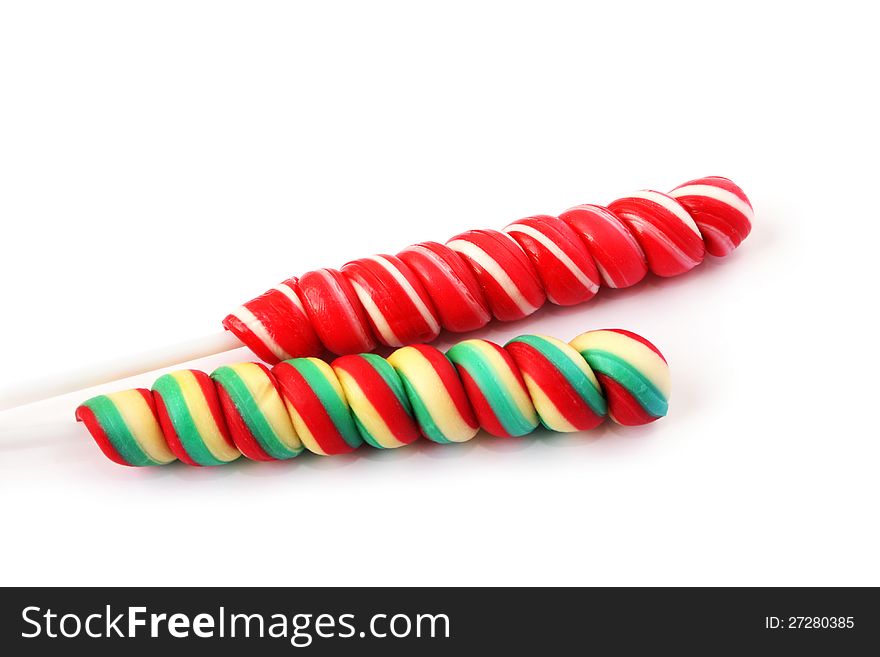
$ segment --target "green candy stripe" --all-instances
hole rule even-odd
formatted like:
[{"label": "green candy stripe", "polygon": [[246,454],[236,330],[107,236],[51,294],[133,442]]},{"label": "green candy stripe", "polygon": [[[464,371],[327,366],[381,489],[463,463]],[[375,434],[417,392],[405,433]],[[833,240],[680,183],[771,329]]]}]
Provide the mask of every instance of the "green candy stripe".
[{"label": "green candy stripe", "polygon": [[233,368],[226,366],[222,366],[213,372],[211,377],[224,388],[249,429],[264,450],[273,458],[281,460],[292,458],[298,455],[302,450],[291,450],[280,440],[265,416],[261,411],[258,403],[251,393],[250,389]]},{"label": "green candy stripe", "polygon": [[347,444],[352,447],[358,447],[363,441],[350,411],[347,403],[327,380],[322,371],[312,362],[304,358],[299,358],[286,361],[301,374],[317,397]]},{"label": "green candy stripe", "polygon": [[124,459],[133,466],[140,466],[159,465],[159,463],[149,457],[136,440],[114,402],[105,395],[101,395],[88,400],[82,404],[89,408],[95,414],[96,418],[113,446]]},{"label": "green candy stripe", "polygon": [[443,444],[449,444],[455,441],[449,440],[436,424],[430,412],[421,397],[404,373],[398,372],[399,377],[406,391],[410,403],[422,433],[429,439],[435,442]]},{"label": "green candy stripe", "polygon": [[202,438],[192,417],[184,395],[176,379],[170,373],[158,378],[152,388],[161,396],[175,430],[188,455],[197,463],[204,466],[211,465],[223,465],[227,463],[216,458],[210,451]]},{"label": "green candy stripe", "polygon": [[385,449],[385,447],[380,443],[375,438],[368,430],[357,416],[353,414],[353,419],[364,441],[371,446],[378,449]]},{"label": "green candy stripe", "polygon": [[513,339],[509,342],[521,342],[529,345],[541,353],[563,376],[596,415],[604,416],[607,414],[607,402],[601,393],[586,376],[557,345],[537,335],[524,335]]},{"label": "green candy stripe", "polygon": [[505,387],[500,382],[495,371],[489,362],[484,357],[480,349],[471,344],[459,343],[446,352],[451,361],[464,367],[477,384],[501,424],[507,433],[514,436],[526,435],[534,430],[537,426],[537,422],[533,423],[520,412],[518,406]]},{"label": "green candy stripe", "polygon": [[385,359],[375,354],[366,353],[361,355],[379,374],[398,399],[399,402],[406,411],[411,414],[412,411],[409,399],[401,382],[400,376],[390,363]]},{"label": "green candy stripe", "polygon": [[590,349],[582,354],[594,371],[605,374],[619,383],[632,394],[649,414],[655,417],[662,417],[666,415],[668,410],[668,402],[656,386],[631,364],[617,355],[607,351]]}]

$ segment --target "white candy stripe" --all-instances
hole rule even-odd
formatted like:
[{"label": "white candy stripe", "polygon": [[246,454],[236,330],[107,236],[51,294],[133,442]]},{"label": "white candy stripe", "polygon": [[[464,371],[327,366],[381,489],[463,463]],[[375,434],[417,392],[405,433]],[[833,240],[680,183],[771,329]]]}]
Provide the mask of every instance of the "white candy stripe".
[{"label": "white candy stripe", "polygon": [[594,293],[598,291],[598,285],[575,263],[571,259],[555,242],[543,233],[530,225],[513,223],[503,230],[507,233],[510,232],[518,232],[530,236],[541,244],[557,258],[577,279],[584,287]]},{"label": "white candy stripe", "polygon": [[302,303],[295,291],[287,285],[283,283],[272,288],[284,294],[298,309],[301,313],[305,313]]},{"label": "white candy stripe", "polygon": [[655,191],[647,190],[640,190],[630,195],[628,198],[635,198],[647,200],[658,204],[681,220],[687,226],[699,237],[703,239],[699,229],[691,216],[678,202],[666,195]]},{"label": "white candy stripe", "polygon": [[731,253],[736,248],[735,244],[726,233],[714,227],[704,224],[702,230],[706,235],[706,237],[712,237],[722,245],[723,252],[725,255]]},{"label": "white candy stripe", "polygon": [[421,316],[432,332],[439,333],[440,329],[439,323],[433,313],[428,307],[409,281],[397,267],[392,263],[382,256],[377,255],[368,258],[379,264],[387,271],[391,274],[413,303]]},{"label": "white candy stripe", "polygon": [[534,313],[538,308],[527,301],[522,293],[501,265],[480,247],[467,240],[459,239],[448,242],[447,246],[457,252],[473,260],[483,268],[499,285],[521,312],[526,315]]},{"label": "white candy stripe", "polygon": [[430,260],[434,265],[452,285],[457,288],[462,297],[462,301],[467,303],[471,309],[488,318],[489,316],[485,309],[474,296],[468,287],[454,271],[449,263],[431,249],[420,245],[413,245],[406,250],[411,251],[417,251]]},{"label": "white candy stripe", "polygon": [[[617,232],[637,251],[642,251],[638,242],[632,234],[626,227],[622,221],[608,209],[600,206],[584,206],[578,206],[578,208],[582,208],[595,216],[600,217],[603,222],[611,227]],[[599,211],[595,208],[599,208],[605,212]]]},{"label": "white candy stripe", "polygon": [[641,231],[661,244],[680,264],[689,266],[691,268],[699,264],[700,260],[695,260],[691,258],[683,251],[662,231],[648,221],[638,216],[630,216],[630,222],[637,225]]},{"label": "white candy stripe", "polygon": [[269,333],[265,326],[246,306],[242,306],[230,314],[239,319],[254,336],[258,338],[268,350],[281,360],[286,360],[292,358],[274,339]]},{"label": "white candy stripe", "polygon": [[629,244],[638,252],[642,252],[641,247],[633,234],[628,230],[623,221],[614,215],[611,211],[606,209],[607,213],[614,216],[615,220],[613,220],[602,212],[600,215],[605,223],[613,227],[618,233],[622,235]]},{"label": "white candy stripe", "polygon": [[367,334],[366,330],[353,308],[347,296],[338,281],[328,272],[324,269],[313,272],[320,275],[332,288],[339,302],[337,306],[344,308],[350,325],[357,333],[362,344],[374,344],[372,337]]},{"label": "white candy stripe", "polygon": [[518,252],[522,252],[525,257],[529,257],[522,248],[519,243],[503,230],[501,234],[505,236],[515,247]]},{"label": "white candy stripe", "polygon": [[600,260],[595,260],[595,263],[602,279],[606,286],[614,289],[618,289],[618,286],[612,277],[608,273],[599,261]]},{"label": "white candy stripe", "polygon": [[369,294],[362,288],[358,282],[354,280],[349,280],[364,308],[372,320],[384,343],[390,346],[403,346],[403,342],[396,336],[385,318]]},{"label": "white candy stripe", "polygon": [[738,211],[746,217],[750,222],[754,220],[754,212],[750,205],[733,192],[713,185],[697,184],[681,187],[671,191],[669,195],[677,199],[687,196],[702,196],[713,199],[730,206]]}]

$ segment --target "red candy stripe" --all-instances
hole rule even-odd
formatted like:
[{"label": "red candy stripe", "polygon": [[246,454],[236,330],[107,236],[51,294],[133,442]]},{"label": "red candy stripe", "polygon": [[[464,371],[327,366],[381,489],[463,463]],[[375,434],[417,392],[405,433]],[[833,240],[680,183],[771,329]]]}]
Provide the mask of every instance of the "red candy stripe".
[{"label": "red candy stripe", "polygon": [[290,358],[314,354],[320,351],[320,343],[312,325],[296,292],[297,278],[291,278],[260,296],[246,303],[223,320],[223,325],[251,348],[263,360],[273,363]]},{"label": "red candy stripe", "polygon": [[463,386],[481,428],[497,437],[508,438],[512,435],[506,431],[479,386],[467,371],[462,367],[456,367]]},{"label": "red candy stripe", "polygon": [[217,388],[214,384],[213,380],[204,372],[197,370],[190,370],[194,375],[203,395],[213,419],[217,426],[223,439],[230,447],[234,448],[235,446],[232,440],[225,422],[225,417],[221,408],[217,392]]},{"label": "red candy stripe", "polygon": [[503,347],[510,353],[523,376],[529,376],[548,398],[564,418],[578,430],[588,430],[594,428],[603,422],[605,418],[595,413],[557,367],[532,346],[522,342],[512,342]]},{"label": "red candy stripe", "polygon": [[375,337],[384,345],[398,347],[413,343],[430,342],[438,336],[440,327],[432,302],[417,277],[399,257],[387,255],[379,255],[354,261],[343,266],[342,271],[351,284],[365,310]]},{"label": "red candy stripe", "polygon": [[508,226],[504,231],[514,239],[530,258],[538,274],[549,301],[557,305],[567,306],[582,303],[593,297],[599,289],[600,278],[595,264],[585,246],[575,232],[560,219],[546,215],[540,215],[519,220]]},{"label": "red candy stripe", "polygon": [[665,362],[667,362],[665,358],[658,348],[642,336],[627,330],[621,329],[604,329],[610,332],[615,332],[626,336],[633,340],[643,344],[656,354]]},{"label": "red candy stripe", "polygon": [[[369,330],[367,317],[354,291],[343,275],[338,271],[326,268],[306,273],[298,281],[297,290],[303,302],[309,319],[323,345],[332,353],[343,354],[373,351],[377,343]],[[317,352],[308,355],[315,356]]]},{"label": "red candy stripe", "polygon": [[186,451],[175,429],[161,395],[157,392],[153,392],[153,396],[161,429],[169,448],[178,460],[189,465],[201,467],[200,465],[192,459]]},{"label": "red candy stripe", "polygon": [[272,461],[276,460],[264,450],[245,422],[238,409],[223,386],[217,385],[219,400],[233,441],[237,449],[247,458],[260,461]]},{"label": "red candy stripe", "polygon": [[482,328],[492,319],[480,286],[471,270],[457,254],[446,246],[435,242],[425,242],[408,247],[397,255],[417,276],[433,302],[441,325],[444,329],[454,332],[465,332]]},{"label": "red candy stripe", "polygon": [[694,219],[704,239],[708,253],[715,256],[723,257],[733,251],[750,234],[753,211],[750,203],[743,190],[727,178],[719,177],[706,177],[687,182],[673,190],[670,195],[680,203]]},{"label": "red candy stripe", "polygon": [[510,321],[524,318],[534,312],[544,304],[546,296],[533,266],[522,249],[509,235],[495,230],[471,230],[453,237],[446,245],[458,253],[469,264],[482,288],[493,316],[502,321]]},{"label": "red candy stripe", "polygon": [[292,366],[284,361],[272,368],[272,372],[278,382],[282,396],[297,412],[304,423],[323,452],[328,455],[343,454],[351,452],[355,449],[346,442],[333,421],[331,417],[306,379]]},{"label": "red candy stripe", "polygon": [[592,205],[580,205],[560,215],[560,219],[565,223],[580,237],[597,266],[604,284],[612,288],[624,288],[635,284],[642,280],[648,271],[646,258],[636,239],[619,218],[604,207]]},{"label": "red candy stripe", "polygon": [[469,426],[475,429],[479,427],[476,417],[454,366],[444,353],[433,347],[426,345],[414,345],[413,348],[417,349],[429,362],[439,377],[461,417]]},{"label": "red candy stripe", "polygon": [[619,424],[626,426],[637,426],[644,425],[659,419],[647,413],[636,398],[618,382],[604,374],[597,373],[597,377],[604,390],[610,416]]},{"label": "red candy stripe", "polygon": [[405,444],[411,443],[419,438],[421,434],[410,412],[404,406],[379,372],[363,357],[359,355],[347,355],[334,360],[331,365],[334,370],[339,369],[350,375],[355,381],[370,404],[381,417],[391,432],[398,441]]},{"label": "red candy stripe", "polygon": [[105,456],[116,463],[125,466],[131,466],[131,464],[122,457],[112,444],[109,438],[92,410],[84,405],[77,408],[75,416],[77,420],[82,421]]},{"label": "red candy stripe", "polygon": [[650,270],[660,276],[667,277],[681,274],[701,263],[705,254],[705,245],[695,223],[687,212],[675,199],[662,193],[646,190],[630,197],[619,199],[611,203],[608,208],[626,223],[639,242],[646,256]]}]

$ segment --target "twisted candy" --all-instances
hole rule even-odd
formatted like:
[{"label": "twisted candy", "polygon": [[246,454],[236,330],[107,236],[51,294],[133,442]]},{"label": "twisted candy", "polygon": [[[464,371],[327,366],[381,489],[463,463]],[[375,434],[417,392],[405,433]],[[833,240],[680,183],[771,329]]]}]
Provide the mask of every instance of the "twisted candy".
[{"label": "twisted candy", "polygon": [[350,262],[339,271],[324,268],[287,281],[240,307],[224,319],[222,324],[264,360],[273,364],[288,358],[320,355],[323,348],[337,355],[373,351],[379,344],[392,347],[434,340],[442,328],[452,332],[472,331],[486,325],[492,317],[506,322],[529,316],[547,301],[559,305],[576,305],[592,298],[602,284],[616,289],[636,284],[650,271],[659,276],[675,276],[696,267],[708,254],[725,257],[750,233],[753,210],[744,192],[727,178],[707,177],[684,183],[667,194],[645,190],[614,201],[608,207],[580,205],[558,216],[540,215],[518,220],[501,231],[473,230],[458,234],[444,245],[430,241],[408,247],[396,256],[379,255]]},{"label": "twisted candy", "polygon": [[365,443],[377,448],[397,448],[423,437],[438,443],[464,442],[474,437],[480,428],[499,437],[518,436],[532,432],[540,423],[552,431],[571,432],[594,428],[607,416],[621,425],[643,425],[666,415],[670,386],[668,366],[659,351],[644,338],[623,330],[601,330],[584,333],[568,344],[547,336],[523,335],[502,346],[481,339],[464,340],[444,354],[428,345],[405,346],[384,359],[374,354],[346,355],[329,364],[316,358],[295,358],[279,363],[271,370],[259,363],[241,363],[219,367],[211,376],[195,370],[179,370],[158,378],[151,391],[139,388],[95,397],[81,404],[76,412],[106,456],[119,464],[136,466],[163,465],[177,459],[191,465],[221,465],[243,456],[264,461],[289,459],[306,450],[323,455],[348,453]]}]

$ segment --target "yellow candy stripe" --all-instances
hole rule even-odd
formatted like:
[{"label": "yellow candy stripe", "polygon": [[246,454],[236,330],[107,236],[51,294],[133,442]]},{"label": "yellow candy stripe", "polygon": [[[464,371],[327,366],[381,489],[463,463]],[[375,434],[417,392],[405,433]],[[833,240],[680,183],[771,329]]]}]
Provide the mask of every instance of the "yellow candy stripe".
[{"label": "yellow candy stripe", "polygon": [[216,459],[227,462],[237,459],[242,454],[224,439],[220,429],[215,421],[201,388],[193,373],[187,369],[170,373],[180,388],[191,417],[204,444]]},{"label": "yellow candy stripe", "polygon": [[600,350],[615,354],[637,369],[643,376],[649,380],[666,399],[670,397],[671,383],[669,368],[665,361],[652,350],[640,342],[620,333],[604,330],[598,330],[585,333],[577,337],[569,344],[580,353],[590,350]]},{"label": "yellow candy stripe", "polygon": [[[290,401],[284,397],[284,404],[291,418],[293,426],[305,448],[313,453],[324,456],[329,455],[321,447],[308,425]],[[324,361],[314,357],[303,358],[314,365],[341,401],[348,405],[342,388],[331,366]]]},{"label": "yellow candy stripe", "polygon": [[546,427],[554,431],[561,432],[574,432],[578,429],[570,423],[559,410],[552,400],[547,396],[543,390],[527,373],[523,372],[523,377],[535,408],[542,421]]},{"label": "yellow candy stripe", "polygon": [[356,380],[342,368],[334,368],[339,381],[354,415],[370,435],[384,448],[396,448],[406,445],[397,439],[385,421],[369,400]]},{"label": "yellow candy stripe", "polygon": [[343,389],[338,380],[336,374],[331,366],[326,362],[317,358],[311,357],[307,359],[319,368],[324,377],[334,390],[339,398],[344,402],[346,398]]},{"label": "yellow candy stripe", "polygon": [[293,451],[298,451],[302,449],[302,443],[295,429],[290,416],[276,388],[263,370],[256,363],[238,363],[231,366],[244,384],[255,401],[264,417],[272,429],[276,438],[286,447]]},{"label": "yellow candy stripe", "polygon": [[429,413],[432,420],[446,439],[455,442],[464,442],[473,438],[477,431],[468,424],[461,415],[441,378],[426,357],[413,347],[405,347],[395,351],[387,359],[392,366],[403,373]]},{"label": "yellow candy stripe", "polygon": [[481,355],[488,363],[500,382],[516,405],[519,413],[531,423],[537,424],[538,417],[527,391],[520,383],[510,366],[495,349],[485,341],[478,339],[471,339],[458,344],[467,344],[477,349]]},{"label": "yellow candy stripe", "polygon": [[302,443],[307,450],[318,455],[327,456],[328,454],[322,449],[309,428],[293,405],[285,398],[284,403],[293,425]]},{"label": "yellow candy stripe", "polygon": [[131,389],[105,395],[114,405],[125,423],[134,439],[149,458],[160,464],[167,464],[177,459],[168,447],[158,422],[147,402],[138,390]]}]

